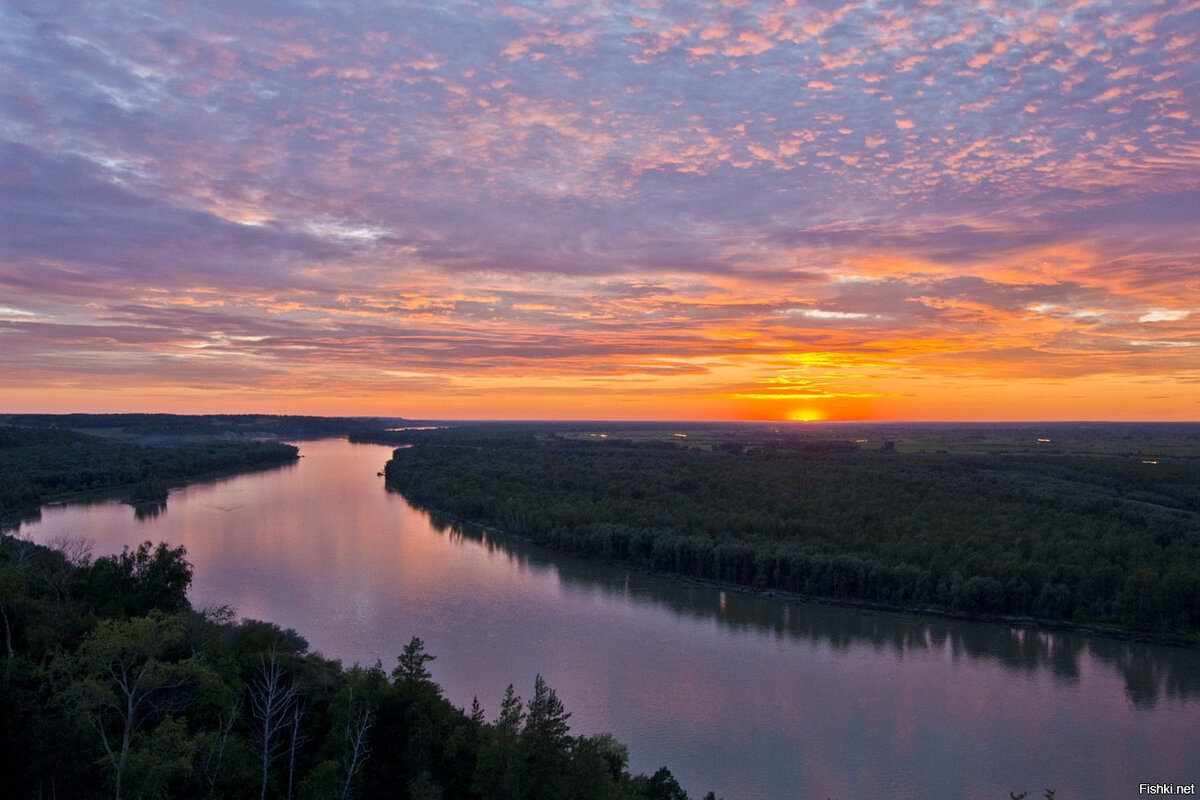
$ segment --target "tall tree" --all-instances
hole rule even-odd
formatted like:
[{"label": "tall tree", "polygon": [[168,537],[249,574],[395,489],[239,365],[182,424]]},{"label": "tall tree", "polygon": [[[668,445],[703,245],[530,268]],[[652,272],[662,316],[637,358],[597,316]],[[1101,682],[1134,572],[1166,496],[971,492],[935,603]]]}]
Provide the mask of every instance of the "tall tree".
[{"label": "tall tree", "polygon": [[351,792],[352,782],[361,769],[365,760],[370,754],[367,735],[373,724],[374,711],[366,701],[355,702],[353,687],[350,687],[344,731],[344,752],[342,762],[344,778],[341,794],[341,800],[348,800]]},{"label": "tall tree", "polygon": [[410,686],[430,683],[432,679],[431,672],[424,666],[437,658],[425,652],[423,641],[415,635],[404,648],[398,659],[397,667],[392,672],[393,679]]},{"label": "tall tree", "polygon": [[526,754],[528,789],[529,796],[546,798],[563,797],[566,793],[566,776],[571,758],[571,742],[568,720],[570,716],[555,692],[539,674],[536,678],[534,694],[528,704],[522,738]]},{"label": "tall tree", "polygon": [[70,680],[69,701],[97,733],[114,781],[114,799],[120,800],[134,736],[148,718],[172,710],[172,693],[193,679],[196,673],[187,663],[171,663],[168,656],[182,642],[185,622],[182,616],[153,611],[148,616],[122,620],[104,620],[84,638],[76,653],[62,657],[59,667]]},{"label": "tall tree", "polygon": [[473,790],[480,797],[490,800],[516,800],[522,796],[523,767],[521,760],[522,749],[520,740],[525,714],[522,698],[516,694],[513,685],[509,683],[502,701],[499,716],[491,727],[481,747],[473,783]]},{"label": "tall tree", "polygon": [[5,676],[7,682],[11,669],[12,661],[15,655],[12,633],[15,608],[25,597],[27,582],[24,574],[19,567],[4,564],[0,569],[0,618],[3,622],[6,657],[6,669]]},{"label": "tall tree", "polygon": [[260,778],[260,800],[265,800],[269,779],[269,767],[280,752],[280,732],[290,723],[299,694],[299,685],[294,679],[290,681],[273,645],[262,658],[248,689],[251,710],[256,721],[254,736],[259,749],[261,771]]},{"label": "tall tree", "polygon": [[217,786],[223,776],[232,732],[241,710],[241,700],[236,700],[231,705],[228,712],[217,711],[217,725],[215,729],[206,733],[200,740],[201,747],[197,761],[197,769],[207,789],[207,796],[210,800],[216,796]]}]

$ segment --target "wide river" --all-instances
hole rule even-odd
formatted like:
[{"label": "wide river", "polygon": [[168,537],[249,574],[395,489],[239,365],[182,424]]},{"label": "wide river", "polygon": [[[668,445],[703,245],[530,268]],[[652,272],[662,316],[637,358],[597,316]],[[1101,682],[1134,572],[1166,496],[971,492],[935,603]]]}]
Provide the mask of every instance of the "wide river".
[{"label": "wide river", "polygon": [[387,489],[379,476],[390,449],[325,439],[302,443],[297,465],[174,489],[163,512],[138,520],[130,507],[113,501],[48,508],[21,530],[41,543],[62,536],[91,538],[98,556],[147,539],[185,546],[196,573],[190,596],[195,607],[231,604],[239,614],[294,628],[326,656],[389,668],[410,636],[418,635],[437,658],[430,668],[452,703],[465,708],[476,695],[492,718],[509,683],[527,698],[539,672],[564,700],[576,733],[611,732],[630,747],[632,770],[650,772],[666,764],[695,799],[710,789],[726,800],[933,798],[1004,800],[1010,791],[1028,791],[1033,799],[1052,786],[1058,800],[1137,798],[1140,783],[1200,784],[1200,651],[930,618],[806,604],[699,586],[563,557],[511,538],[440,525]]}]

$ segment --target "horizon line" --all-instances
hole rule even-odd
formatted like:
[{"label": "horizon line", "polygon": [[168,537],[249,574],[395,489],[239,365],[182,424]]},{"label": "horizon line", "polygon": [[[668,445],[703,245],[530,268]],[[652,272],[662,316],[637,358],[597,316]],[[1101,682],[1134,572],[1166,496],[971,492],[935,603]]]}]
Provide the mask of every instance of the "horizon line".
[{"label": "horizon line", "polygon": [[399,420],[412,423],[453,423],[472,424],[505,423],[605,424],[736,425],[770,425],[807,426],[864,424],[883,425],[945,424],[971,425],[1134,424],[1200,424],[1200,419],[1083,418],[1059,419],[835,419],[825,420],[761,419],[606,418],[472,417],[407,417],[400,415],[372,414],[309,414],[225,411],[221,412],[188,413],[161,411],[124,411],[118,412],[96,411],[48,412],[36,411],[0,411],[0,417],[21,416],[62,417],[81,415],[105,417],[134,416],[165,416],[195,418],[231,416],[244,417],[285,417],[319,419],[384,420]]}]

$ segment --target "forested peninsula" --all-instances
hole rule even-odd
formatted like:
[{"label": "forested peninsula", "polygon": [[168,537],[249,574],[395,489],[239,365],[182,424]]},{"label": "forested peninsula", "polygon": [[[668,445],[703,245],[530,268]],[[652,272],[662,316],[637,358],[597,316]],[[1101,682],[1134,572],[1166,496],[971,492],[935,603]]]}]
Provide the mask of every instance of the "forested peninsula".
[{"label": "forested peninsula", "polygon": [[698,579],[825,599],[987,618],[1016,618],[1195,643],[1200,627],[1200,429],[1196,425],[875,428],[856,432],[845,428],[594,426],[473,425],[397,432],[388,439],[399,446],[385,470],[388,485],[423,507],[512,533],[559,550]]},{"label": "forested peninsula", "polygon": [[154,504],[164,502],[172,484],[219,474],[276,466],[297,460],[299,452],[295,446],[274,441],[201,439],[149,445],[117,437],[84,433],[65,428],[0,426],[0,518],[25,513],[35,513],[41,504],[89,493],[115,492],[133,504]]},{"label": "forested peninsula", "polygon": [[427,667],[434,658],[416,637],[401,646],[393,664],[345,667],[310,650],[302,635],[265,622],[235,619],[228,608],[193,610],[185,597],[192,573],[183,549],[149,543],[91,561],[86,548],[50,549],[13,536],[0,535],[0,622],[4,648],[0,679],[0,770],[6,796],[26,798],[314,798],[506,799],[687,800],[688,796],[665,767],[649,777],[627,772],[627,748],[607,734],[577,737],[569,732],[568,713],[552,688],[537,677],[526,700],[512,686],[490,714],[477,703],[468,711],[450,705]]}]

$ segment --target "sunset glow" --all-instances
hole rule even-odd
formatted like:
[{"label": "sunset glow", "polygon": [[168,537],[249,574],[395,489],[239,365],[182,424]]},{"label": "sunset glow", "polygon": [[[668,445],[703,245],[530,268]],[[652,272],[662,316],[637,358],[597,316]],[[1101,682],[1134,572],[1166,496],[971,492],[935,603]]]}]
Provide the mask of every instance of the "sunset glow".
[{"label": "sunset glow", "polygon": [[0,411],[142,411],[400,415],[414,418],[767,419],[1198,419],[1200,413],[1200,3],[1190,0],[1040,4],[921,0],[841,1],[420,3],[164,3],[7,3],[0,11]]}]

